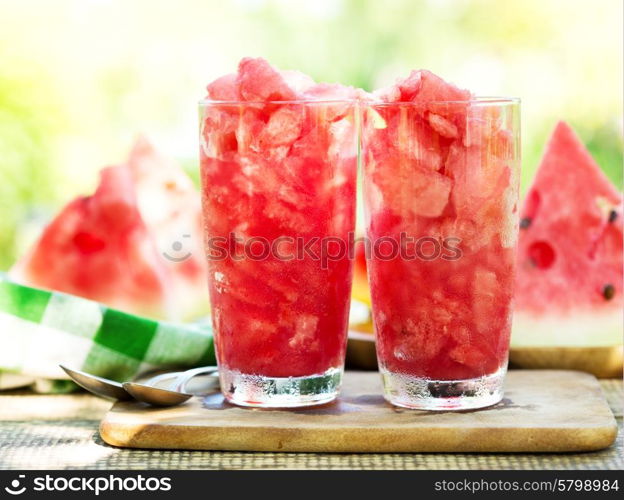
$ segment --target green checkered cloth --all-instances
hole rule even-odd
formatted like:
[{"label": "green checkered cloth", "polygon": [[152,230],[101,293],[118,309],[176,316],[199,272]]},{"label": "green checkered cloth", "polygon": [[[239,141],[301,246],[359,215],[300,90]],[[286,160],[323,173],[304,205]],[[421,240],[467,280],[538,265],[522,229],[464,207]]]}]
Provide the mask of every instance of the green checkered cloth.
[{"label": "green checkered cloth", "polygon": [[[109,308],[99,303],[72,295],[38,289],[17,284],[0,275],[0,372],[7,372],[47,380],[66,380],[67,376],[58,366],[62,364],[113,380],[126,381],[142,373],[156,369],[183,368],[215,364],[214,347],[211,328],[208,324],[178,324],[143,318]],[[68,384],[39,384],[45,391],[59,389]]]}]

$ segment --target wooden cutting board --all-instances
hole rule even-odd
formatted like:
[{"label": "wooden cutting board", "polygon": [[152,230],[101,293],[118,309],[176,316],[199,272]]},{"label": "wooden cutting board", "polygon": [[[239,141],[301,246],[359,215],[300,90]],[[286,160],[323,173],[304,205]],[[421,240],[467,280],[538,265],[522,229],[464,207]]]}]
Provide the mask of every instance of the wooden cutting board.
[{"label": "wooden cutting board", "polygon": [[115,446],[138,448],[304,452],[562,452],[596,450],[611,446],[617,434],[617,425],[596,379],[582,372],[541,370],[513,370],[507,376],[505,400],[490,409],[459,412],[428,412],[394,408],[381,397],[381,384],[379,374],[371,372],[346,372],[340,399],[327,405],[293,410],[276,410],[241,408],[228,404],[219,393],[203,398],[193,398],[182,406],[164,409],[151,408],[137,402],[116,402],[101,422],[100,433],[105,442]]}]

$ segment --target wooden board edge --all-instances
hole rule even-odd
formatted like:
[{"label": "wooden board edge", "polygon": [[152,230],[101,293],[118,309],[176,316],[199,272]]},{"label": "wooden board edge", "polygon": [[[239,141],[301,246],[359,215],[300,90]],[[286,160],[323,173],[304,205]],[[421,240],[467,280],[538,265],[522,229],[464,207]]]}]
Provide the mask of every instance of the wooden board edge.
[{"label": "wooden board edge", "polygon": [[[445,439],[445,444],[435,437],[435,429],[420,429],[410,438],[403,429],[388,429],[378,433],[374,439],[360,434],[369,432],[367,428],[342,430],[329,436],[320,431],[307,430],[305,434],[295,429],[260,427],[245,430],[245,437],[241,437],[240,428],[217,427],[201,432],[194,426],[179,426],[174,429],[168,428],[165,432],[174,438],[169,446],[162,439],[162,429],[156,432],[148,426],[111,424],[104,419],[100,426],[100,436],[109,445],[126,448],[165,449],[178,449],[212,451],[346,453],[563,453],[596,451],[610,447],[615,441],[618,431],[614,417],[611,424],[577,430],[572,436],[568,429],[534,428],[508,428],[466,431],[458,430]],[[541,442],[546,432],[552,444],[545,446]],[[505,439],[499,439],[498,434],[505,433]]]}]

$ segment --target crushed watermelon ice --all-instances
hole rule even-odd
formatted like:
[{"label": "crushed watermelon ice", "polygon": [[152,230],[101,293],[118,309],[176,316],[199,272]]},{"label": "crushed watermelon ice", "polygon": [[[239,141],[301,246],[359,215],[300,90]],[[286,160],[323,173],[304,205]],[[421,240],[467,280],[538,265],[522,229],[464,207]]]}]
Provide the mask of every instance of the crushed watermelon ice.
[{"label": "crushed watermelon ice", "polygon": [[561,121],[556,127],[548,144],[533,183],[526,197],[521,214],[520,235],[518,250],[518,275],[514,324],[513,345],[524,346],[558,345],[563,346],[612,344],[622,342],[623,270],[623,238],[622,195],[606,177],[569,125]]},{"label": "crushed watermelon ice", "polygon": [[[236,74],[219,78],[207,86],[207,99],[216,102],[202,107],[201,145],[200,154],[206,239],[234,235],[242,240],[233,247],[242,255],[245,240],[254,237],[273,243],[280,237],[301,238],[305,241],[331,236],[346,240],[355,223],[356,133],[353,104],[328,101],[356,97],[357,90],[339,85],[318,84],[302,73],[278,70],[262,59],[245,58],[240,63]],[[341,367],[344,361],[351,281],[351,263],[347,255],[323,268],[320,261],[310,258],[283,260],[272,254],[262,260],[244,258],[237,260],[230,252],[224,259],[208,258],[210,292],[218,360],[221,366],[243,373],[272,377],[309,376]],[[280,245],[280,251],[289,253],[293,249],[288,244]],[[319,252],[318,242],[311,249]]]},{"label": "crushed watermelon ice", "polygon": [[[435,380],[471,379],[495,373],[506,364],[509,344],[517,223],[518,161],[511,124],[498,108],[471,102],[472,93],[458,88],[427,71],[415,71],[391,87],[377,91],[363,115],[362,147],[367,213],[367,233],[372,242],[387,236],[399,241],[401,233],[413,238],[433,238],[442,248],[447,238],[459,238],[462,255],[460,259],[383,259],[373,254],[368,263],[378,356],[382,370]],[[415,243],[407,243],[406,248],[414,255]]]}]

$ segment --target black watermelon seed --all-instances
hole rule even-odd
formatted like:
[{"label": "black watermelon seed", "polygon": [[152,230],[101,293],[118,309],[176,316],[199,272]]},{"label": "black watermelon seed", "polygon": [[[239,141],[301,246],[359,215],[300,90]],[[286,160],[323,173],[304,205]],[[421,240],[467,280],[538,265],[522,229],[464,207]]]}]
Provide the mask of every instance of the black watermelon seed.
[{"label": "black watermelon seed", "polygon": [[602,293],[603,295],[606,300],[611,300],[615,295],[615,289],[613,285],[611,284],[606,284],[603,288]]},{"label": "black watermelon seed", "polygon": [[616,210],[611,210],[609,214],[608,221],[610,223],[612,223],[616,221],[618,217],[618,214]]},{"label": "black watermelon seed", "polygon": [[520,225],[519,223],[520,229],[526,229],[531,225],[532,221],[533,220],[529,217],[525,217],[520,220]]}]

